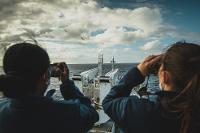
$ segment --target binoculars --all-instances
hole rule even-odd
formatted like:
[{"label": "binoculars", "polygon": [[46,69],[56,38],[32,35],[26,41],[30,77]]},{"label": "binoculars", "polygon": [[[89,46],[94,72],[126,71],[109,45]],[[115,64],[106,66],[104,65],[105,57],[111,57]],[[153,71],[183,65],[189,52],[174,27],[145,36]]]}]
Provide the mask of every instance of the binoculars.
[{"label": "binoculars", "polygon": [[157,62],[157,63],[150,67],[149,72],[149,74],[152,74],[157,75],[160,67],[161,66],[161,62]]}]

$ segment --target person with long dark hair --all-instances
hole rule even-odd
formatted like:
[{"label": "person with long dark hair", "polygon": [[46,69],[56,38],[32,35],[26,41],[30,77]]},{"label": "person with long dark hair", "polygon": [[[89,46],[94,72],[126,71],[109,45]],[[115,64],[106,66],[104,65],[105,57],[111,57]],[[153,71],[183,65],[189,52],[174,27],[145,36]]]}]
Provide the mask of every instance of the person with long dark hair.
[{"label": "person with long dark hair", "polygon": [[[109,93],[103,101],[103,109],[120,128],[123,132],[130,133],[200,133],[200,45],[196,44],[189,43],[183,42],[177,42],[166,50],[162,55],[152,56],[147,57],[145,60],[136,67],[132,68],[123,78],[118,85],[113,87]],[[151,74],[152,68],[160,63],[159,71],[158,72],[159,82],[161,90],[155,94],[159,97],[154,101],[144,98],[140,98],[136,96],[129,96],[133,87],[140,84],[144,81],[145,77]]]},{"label": "person with long dark hair", "polygon": [[[78,88],[75,87],[73,81],[69,80],[69,72],[66,64],[62,64],[62,70],[59,71],[59,76],[62,82],[60,86],[60,90],[64,100],[60,101],[56,101],[51,98],[43,95],[45,92],[50,82],[51,70],[49,57],[46,51],[37,45],[26,43],[19,43],[8,48],[4,56],[3,61],[3,69],[6,74],[0,75],[0,91],[2,91],[6,99],[0,101],[0,133],[64,133],[68,132],[73,133],[79,133],[86,132],[91,129],[93,125],[98,119],[98,114],[95,109],[91,105],[91,101],[80,92]],[[52,92],[47,94],[50,96]]]}]

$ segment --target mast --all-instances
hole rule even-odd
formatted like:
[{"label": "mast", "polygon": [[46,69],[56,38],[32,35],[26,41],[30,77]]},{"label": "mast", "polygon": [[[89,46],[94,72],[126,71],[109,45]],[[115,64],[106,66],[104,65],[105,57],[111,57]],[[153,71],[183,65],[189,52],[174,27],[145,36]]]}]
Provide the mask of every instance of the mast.
[{"label": "mast", "polygon": [[112,71],[114,71],[115,63],[114,56],[111,61],[112,69]]},{"label": "mast", "polygon": [[102,71],[103,61],[103,54],[101,53],[99,53],[98,58],[98,75],[99,77],[103,75]]}]

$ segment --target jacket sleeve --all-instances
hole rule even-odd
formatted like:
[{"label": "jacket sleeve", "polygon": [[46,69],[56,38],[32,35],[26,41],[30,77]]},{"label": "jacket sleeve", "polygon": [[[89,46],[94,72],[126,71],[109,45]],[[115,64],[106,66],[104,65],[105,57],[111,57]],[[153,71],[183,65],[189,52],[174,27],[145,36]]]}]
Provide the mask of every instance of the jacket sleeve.
[{"label": "jacket sleeve", "polygon": [[118,85],[114,86],[108,94],[103,101],[103,108],[106,114],[111,117],[111,119],[115,122],[121,127],[125,126],[127,121],[127,118],[136,116],[140,115],[148,105],[149,104],[147,100],[138,98],[137,96],[129,96],[131,92],[132,88],[136,86],[144,81],[144,78],[140,72],[137,68],[132,68],[132,69],[128,71],[128,72],[121,80]]},{"label": "jacket sleeve", "polygon": [[70,101],[78,106],[79,112],[80,113],[79,115],[80,119],[79,120],[80,124],[79,127],[81,131],[85,132],[92,128],[93,124],[99,120],[99,118],[98,114],[94,108],[91,104],[91,102],[89,98],[84,96],[80,91],[75,85],[73,81],[71,80],[66,80],[62,85],[61,83],[60,90],[62,95],[66,101]]},{"label": "jacket sleeve", "polygon": [[65,80],[60,86],[60,90],[62,95],[65,100],[73,99],[85,97],[84,96],[80,91],[79,88],[76,87],[73,81],[68,79],[69,80]]}]

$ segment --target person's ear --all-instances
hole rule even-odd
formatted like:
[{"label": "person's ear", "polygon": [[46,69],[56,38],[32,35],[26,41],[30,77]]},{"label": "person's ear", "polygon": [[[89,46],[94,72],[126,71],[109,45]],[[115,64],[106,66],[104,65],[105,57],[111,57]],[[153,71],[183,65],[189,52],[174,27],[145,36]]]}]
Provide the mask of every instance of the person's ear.
[{"label": "person's ear", "polygon": [[35,93],[35,95],[39,96],[37,95],[43,95],[47,88],[49,82],[48,73],[49,72],[45,72],[39,79],[37,83],[37,88],[36,86],[37,89]]},{"label": "person's ear", "polygon": [[48,71],[47,71],[43,74],[42,79],[42,81],[46,84],[48,84],[49,80],[49,78]]},{"label": "person's ear", "polygon": [[165,84],[169,84],[170,82],[170,75],[168,71],[164,70],[161,68],[159,71],[158,75],[159,77],[160,82]]},{"label": "person's ear", "polygon": [[168,85],[168,83],[169,85],[171,81],[170,74],[168,71],[164,70],[162,73],[163,83]]},{"label": "person's ear", "polygon": [[46,84],[47,83],[49,79],[48,76],[48,72],[45,72],[40,78],[38,83],[42,85],[42,84]]}]

